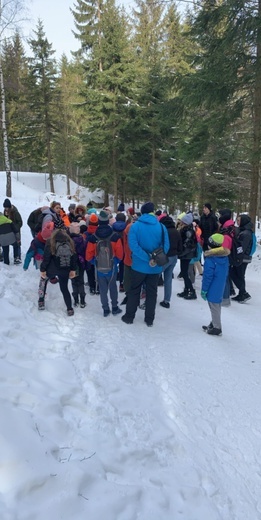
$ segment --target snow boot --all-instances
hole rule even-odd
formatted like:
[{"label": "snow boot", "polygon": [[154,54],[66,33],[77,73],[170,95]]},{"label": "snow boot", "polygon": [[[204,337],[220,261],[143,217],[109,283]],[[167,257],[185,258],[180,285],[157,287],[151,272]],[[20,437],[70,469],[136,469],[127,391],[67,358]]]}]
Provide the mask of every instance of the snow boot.
[{"label": "snow boot", "polygon": [[241,294],[237,300],[239,304],[240,302],[241,304],[246,302],[251,299],[251,297],[249,293],[246,292],[244,293],[242,295]]},{"label": "snow boot", "polygon": [[184,299],[189,300],[193,300],[197,299],[197,296],[195,290],[193,289],[194,290],[189,290],[187,294],[184,297]]},{"label": "snow boot", "polygon": [[208,328],[207,332],[206,330],[207,334],[211,335],[220,336],[222,335],[222,330],[214,327],[210,328]]},{"label": "snow boot", "polygon": [[38,310],[45,310],[45,303],[44,298],[40,298],[38,301]]},{"label": "snow boot", "polygon": [[213,328],[213,324],[211,321],[210,324],[207,326],[203,325],[202,328],[206,333],[208,330],[208,329],[212,329]]},{"label": "snow boot", "polygon": [[67,315],[69,316],[73,316],[74,315],[74,311],[71,307],[71,309],[67,309]]},{"label": "snow boot", "polygon": [[181,293],[177,293],[177,296],[181,298],[185,298],[188,294],[189,291],[186,289],[184,289]]},{"label": "snow boot", "polygon": [[163,300],[164,301],[160,302],[160,305],[165,308],[169,309],[170,307],[170,303]]},{"label": "snow boot", "polygon": [[121,313],[122,313],[122,308],[121,310],[118,306],[116,307],[112,307],[112,313],[113,315],[117,315]]},{"label": "snow boot", "polygon": [[103,316],[106,317],[108,317],[109,316],[111,311],[109,310],[111,309],[105,309],[103,312]]}]

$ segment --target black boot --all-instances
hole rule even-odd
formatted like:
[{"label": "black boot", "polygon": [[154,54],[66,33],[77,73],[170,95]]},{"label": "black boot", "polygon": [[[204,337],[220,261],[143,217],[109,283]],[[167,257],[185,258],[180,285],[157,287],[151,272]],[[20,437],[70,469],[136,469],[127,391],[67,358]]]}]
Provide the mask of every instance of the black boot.
[{"label": "black boot", "polygon": [[74,305],[76,308],[79,304],[79,300],[78,296],[74,296]]},{"label": "black boot", "polygon": [[85,301],[85,297],[81,297],[80,302],[80,308],[85,308],[86,304]]},{"label": "black boot", "polygon": [[213,328],[213,324],[211,321],[210,324],[208,326],[204,326],[203,324],[202,328],[206,333],[208,329],[212,329]]},{"label": "black boot", "polygon": [[177,293],[177,296],[181,298],[185,298],[188,294],[188,289],[184,289],[181,293]]},{"label": "black boot", "polygon": [[206,330],[207,334],[211,335],[215,335],[218,336],[222,335],[222,330],[217,328],[211,327],[213,328],[208,328],[207,332]]},{"label": "black boot", "polygon": [[194,290],[189,290],[187,294],[187,295],[184,296],[184,299],[188,300],[192,300],[197,299],[197,296],[195,290],[193,289]]}]

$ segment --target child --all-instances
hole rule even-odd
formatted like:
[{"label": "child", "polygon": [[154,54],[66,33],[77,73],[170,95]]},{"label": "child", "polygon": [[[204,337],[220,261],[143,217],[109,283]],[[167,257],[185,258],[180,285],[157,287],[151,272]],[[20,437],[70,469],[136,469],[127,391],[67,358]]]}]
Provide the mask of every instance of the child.
[{"label": "child", "polygon": [[230,253],[229,249],[223,247],[224,236],[218,233],[216,233],[208,238],[209,246],[209,250],[204,253],[205,258],[202,285],[201,295],[203,299],[208,301],[212,319],[209,325],[201,327],[207,334],[219,336],[222,334],[221,319],[221,306],[223,295],[225,285],[228,273],[229,263],[228,256]]},{"label": "child", "polygon": [[48,280],[58,276],[59,285],[67,308],[67,312],[68,316],[72,316],[75,312],[72,308],[72,302],[70,293],[68,289],[68,280],[73,278],[76,276],[77,256],[75,252],[74,243],[65,230],[59,229],[53,232],[50,239],[48,239],[45,246],[43,260],[40,267],[41,275],[38,294],[39,294],[38,306],[39,310],[44,310],[45,306],[44,301]]},{"label": "child", "polygon": [[95,272],[95,268],[94,264],[87,261],[87,245],[89,240],[92,235],[96,232],[98,224],[98,217],[95,212],[90,214],[88,218],[89,223],[84,232],[83,229],[83,225],[80,225],[80,229],[83,234],[86,246],[85,251],[85,267],[88,279],[89,289],[91,295],[99,294],[99,290],[98,285],[96,278]]},{"label": "child", "polygon": [[197,240],[195,231],[193,227],[193,217],[192,213],[183,213],[178,216],[178,223],[177,228],[180,232],[182,243],[182,252],[177,256],[180,258],[181,276],[184,280],[184,290],[176,296],[181,297],[187,300],[192,300],[197,299],[197,296],[195,290],[189,277],[189,265],[191,260],[196,256],[197,246]]},{"label": "child", "polygon": [[44,226],[42,230],[37,233],[35,237],[31,242],[30,246],[26,254],[23,267],[24,271],[28,270],[32,258],[33,258],[33,262],[36,269],[39,269],[41,263],[43,259],[44,250],[46,241],[51,235],[54,229],[54,222],[47,222]]},{"label": "child", "polygon": [[[122,312],[118,305],[117,276],[117,269],[119,261],[123,259],[123,250],[121,238],[118,234],[114,232],[109,224],[109,214],[102,209],[98,217],[99,223],[96,232],[90,238],[87,247],[86,260],[95,263],[96,267],[98,283],[99,283],[100,296],[104,317],[108,317],[111,311],[109,307],[108,296],[108,290],[110,294],[112,305],[112,314],[116,315]],[[97,251],[102,251],[102,242],[104,241],[109,242],[110,248],[106,246],[106,251],[111,268],[103,272],[99,266],[99,255]],[[110,256],[107,249],[111,249],[111,254]]]},{"label": "child", "polygon": [[77,254],[77,267],[76,276],[71,279],[73,292],[72,293],[74,300],[74,306],[78,307],[79,303],[79,296],[80,298],[80,307],[83,308],[86,306],[85,299],[84,279],[85,263],[85,254],[86,244],[83,235],[80,234],[80,223],[76,222],[72,222],[69,228],[70,235],[74,242],[76,254]]}]

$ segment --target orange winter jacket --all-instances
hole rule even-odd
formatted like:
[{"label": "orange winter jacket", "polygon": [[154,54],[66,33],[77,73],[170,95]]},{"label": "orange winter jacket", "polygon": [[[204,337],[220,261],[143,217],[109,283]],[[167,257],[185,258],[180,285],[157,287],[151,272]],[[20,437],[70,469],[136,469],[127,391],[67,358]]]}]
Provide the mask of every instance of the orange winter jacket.
[{"label": "orange winter jacket", "polygon": [[123,240],[124,258],[124,264],[127,266],[131,266],[132,264],[131,251],[129,247],[128,240],[128,235],[130,228],[133,223],[132,222],[128,224],[123,232]]},{"label": "orange winter jacket", "polygon": [[[111,241],[111,242],[113,253],[114,258],[118,259],[119,261],[123,259],[123,248],[121,238],[120,238],[116,241]],[[86,260],[90,262],[91,261],[96,257],[96,243],[88,242],[86,252]]]}]

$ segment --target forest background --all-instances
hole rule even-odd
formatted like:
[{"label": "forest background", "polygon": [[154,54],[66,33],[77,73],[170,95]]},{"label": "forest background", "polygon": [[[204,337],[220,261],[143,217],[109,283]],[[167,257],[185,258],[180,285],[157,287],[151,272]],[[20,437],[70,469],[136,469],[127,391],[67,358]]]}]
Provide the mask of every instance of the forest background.
[{"label": "forest background", "polygon": [[7,171],[7,196],[11,196],[11,171],[31,171],[48,172],[51,192],[55,192],[55,173],[66,173],[69,196],[71,179],[92,190],[103,189],[106,203],[110,194],[114,195],[115,210],[119,200],[136,203],[140,200],[151,199],[158,206],[167,206],[170,211],[201,208],[205,201],[210,201],[214,208],[229,207],[236,212],[248,210],[254,222],[257,215],[260,221],[261,58],[261,0],[215,0],[187,2],[187,9],[181,16],[174,1],[137,0],[130,14],[112,0],[75,0],[71,13],[75,26],[74,35],[80,45],[69,60],[65,54],[57,61],[51,42],[46,38],[43,24],[40,19],[29,42],[30,57],[26,53],[20,33],[23,0],[0,0],[0,40],[1,117],[3,132],[0,138],[0,168]]}]

